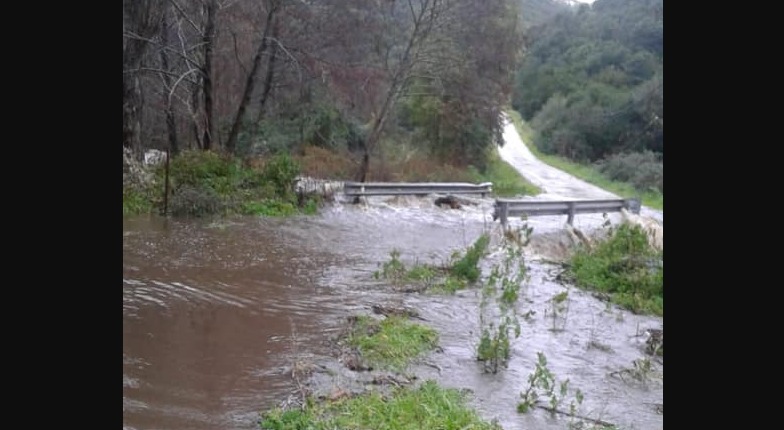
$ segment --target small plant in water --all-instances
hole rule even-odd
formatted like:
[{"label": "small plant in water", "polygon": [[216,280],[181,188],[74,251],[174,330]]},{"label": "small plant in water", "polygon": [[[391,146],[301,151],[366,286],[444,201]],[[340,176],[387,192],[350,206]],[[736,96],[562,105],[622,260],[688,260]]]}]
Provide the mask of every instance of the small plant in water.
[{"label": "small plant in water", "polygon": [[[558,409],[569,396],[569,379],[558,382],[552,372],[548,369],[546,356],[541,352],[537,352],[537,362],[534,372],[529,375],[528,382],[528,386],[525,391],[521,392],[522,399],[517,408],[518,412],[523,413],[529,412],[531,408],[537,406],[538,402],[540,398],[546,398],[548,402],[547,408],[554,415]],[[578,409],[582,404],[584,397],[581,391],[577,389],[569,400],[569,410],[567,414],[573,419],[578,416]]]},{"label": "small plant in water", "polygon": [[652,361],[647,357],[645,358],[637,359],[632,362],[632,367],[610,373],[610,376],[614,376],[619,377],[622,381],[627,382],[627,377],[645,386],[650,382],[660,376],[656,370]]},{"label": "small plant in water", "polygon": [[[563,292],[556,294],[550,299],[551,307],[550,311],[552,320],[552,331],[564,331],[567,322],[569,306],[569,291],[563,291]],[[559,321],[561,321],[561,326],[557,325]]]},{"label": "small plant in water", "polygon": [[394,248],[390,253],[390,260],[384,263],[383,263],[381,272],[377,271],[374,273],[374,277],[378,279],[382,277],[393,282],[394,285],[400,285],[404,279],[407,272],[405,265],[400,259],[400,251]]},{"label": "small plant in water", "polygon": [[448,264],[443,266],[416,263],[409,269],[400,258],[400,251],[394,248],[390,253],[390,259],[382,264],[379,264],[380,270],[375,271],[373,275],[375,279],[382,279],[390,280],[395,287],[399,287],[405,283],[419,284],[409,290],[421,292],[427,290],[434,292],[452,294],[478,279],[480,275],[479,260],[485,254],[489,241],[488,234],[484,234],[467,250],[464,256],[460,251],[454,251]]},{"label": "small plant in water", "polygon": [[[527,274],[522,249],[528,242],[527,238],[532,230],[526,226],[524,229],[518,230],[518,235],[513,235],[516,240],[511,240],[507,237],[503,244],[504,258],[501,263],[494,265],[486,283],[482,290],[482,299],[480,303],[480,331],[481,335],[477,348],[477,360],[484,362],[486,372],[496,373],[501,365],[506,366],[511,355],[510,336],[513,332],[515,338],[520,336],[521,330],[516,307],[519,297],[520,288],[525,281]],[[489,322],[491,312],[497,319],[497,323]],[[487,307],[494,302],[498,308],[492,310]]]}]

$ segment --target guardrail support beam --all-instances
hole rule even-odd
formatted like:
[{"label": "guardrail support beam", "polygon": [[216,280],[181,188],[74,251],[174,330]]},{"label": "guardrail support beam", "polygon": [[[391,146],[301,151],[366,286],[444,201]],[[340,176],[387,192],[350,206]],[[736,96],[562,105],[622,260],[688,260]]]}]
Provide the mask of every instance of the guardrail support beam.
[{"label": "guardrail support beam", "polygon": [[572,225],[573,225],[574,218],[575,214],[575,203],[573,202],[569,202],[568,205],[568,215],[567,224]]}]

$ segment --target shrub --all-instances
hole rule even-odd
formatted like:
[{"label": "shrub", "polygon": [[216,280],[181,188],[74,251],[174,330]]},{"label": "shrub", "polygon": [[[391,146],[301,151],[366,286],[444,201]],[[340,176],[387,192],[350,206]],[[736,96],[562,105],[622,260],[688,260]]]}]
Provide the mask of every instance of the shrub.
[{"label": "shrub", "polygon": [[639,191],[643,191],[655,190],[663,194],[663,162],[658,154],[650,151],[636,152],[616,154],[608,157],[597,164],[601,172],[610,179],[630,183]]}]

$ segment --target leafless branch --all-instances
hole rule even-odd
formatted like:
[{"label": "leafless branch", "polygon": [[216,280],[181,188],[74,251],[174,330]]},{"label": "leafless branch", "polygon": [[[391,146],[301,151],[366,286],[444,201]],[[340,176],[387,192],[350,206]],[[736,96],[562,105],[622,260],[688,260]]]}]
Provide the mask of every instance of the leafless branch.
[{"label": "leafless branch", "polygon": [[187,71],[178,78],[172,86],[172,87],[169,94],[169,98],[171,98],[174,92],[181,81],[188,75],[194,72],[199,72],[199,69],[193,68]]},{"label": "leafless branch", "polygon": [[179,6],[175,0],[169,0],[170,3],[174,6],[184,19],[186,19],[191,26],[193,27],[196,32],[200,35],[202,34],[200,27],[196,25],[180,6]]},{"label": "leafless branch", "polygon": [[248,72],[246,68],[239,57],[238,51],[237,40],[237,36],[235,32],[232,32],[233,41],[234,45],[234,51],[235,57],[243,73],[247,76]]}]

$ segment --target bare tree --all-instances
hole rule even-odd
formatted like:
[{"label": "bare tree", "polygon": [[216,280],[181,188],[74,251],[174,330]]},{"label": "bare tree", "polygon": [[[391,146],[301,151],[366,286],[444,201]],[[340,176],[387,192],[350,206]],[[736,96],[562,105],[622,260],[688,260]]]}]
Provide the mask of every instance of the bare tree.
[{"label": "bare tree", "polygon": [[[173,78],[170,72],[169,55],[167,48],[169,45],[169,21],[168,17],[169,11],[168,7],[164,12],[163,17],[161,35],[161,44],[164,49],[160,49],[161,64],[162,70],[160,74],[164,89],[169,90],[173,89]],[[171,94],[167,90],[160,93],[164,98],[167,130],[169,147],[174,154],[179,153],[179,145],[177,137],[176,120]]]},{"label": "bare tree", "polygon": [[212,142],[215,135],[213,122],[214,118],[213,103],[213,81],[212,77],[213,67],[213,53],[215,41],[215,23],[217,7],[217,0],[207,0],[204,4],[206,19],[203,35],[204,60],[202,68],[203,89],[205,113],[205,126],[203,138],[203,149],[210,150],[212,146]]},{"label": "bare tree", "polygon": [[[266,19],[262,37],[252,63],[252,67],[248,73],[244,89],[242,98],[238,107],[226,145],[227,150],[234,151],[236,147],[237,138],[248,106],[255,88],[258,73],[264,56],[273,44],[271,38],[277,36],[277,27],[276,16],[281,6],[282,0],[269,0],[265,3],[266,15]],[[271,81],[275,56],[273,54],[268,61],[267,72],[268,76],[265,82],[268,86]],[[269,87],[267,86],[264,91],[264,96],[261,100],[265,100],[269,92]]]},{"label": "bare tree", "polygon": [[139,152],[141,148],[140,133],[140,126],[141,97],[138,70],[149,46],[151,38],[155,36],[160,28],[162,9],[159,1],[153,0],[123,0],[123,146]]},{"label": "bare tree", "polygon": [[[361,143],[362,155],[357,179],[364,182],[368,177],[370,160],[392,111],[414,75],[425,65],[433,59],[426,56],[426,48],[432,41],[438,27],[446,18],[452,2],[444,0],[407,0],[403,2],[366,2],[357,0],[345,2],[333,2],[333,12],[338,12],[330,18],[337,27],[330,30],[351,39],[354,46],[350,46],[348,41],[336,36],[333,42],[345,50],[341,62],[325,63],[324,68],[334,90],[346,100],[352,110],[361,109],[360,116],[369,111],[369,120],[365,127],[365,134]],[[337,18],[338,13],[346,17]]]}]

